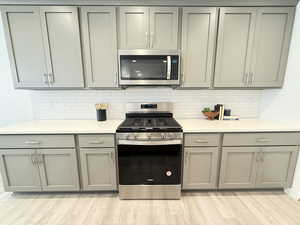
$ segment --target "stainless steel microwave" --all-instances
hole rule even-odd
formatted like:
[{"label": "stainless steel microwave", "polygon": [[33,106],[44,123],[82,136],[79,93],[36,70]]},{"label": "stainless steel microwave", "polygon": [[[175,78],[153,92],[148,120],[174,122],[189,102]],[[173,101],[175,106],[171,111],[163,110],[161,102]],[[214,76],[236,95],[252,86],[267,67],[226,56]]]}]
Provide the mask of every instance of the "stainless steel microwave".
[{"label": "stainless steel microwave", "polygon": [[164,51],[160,50],[119,50],[118,54],[119,58],[119,84],[124,86],[137,85],[166,85],[175,86],[180,84],[180,52],[175,50]]}]

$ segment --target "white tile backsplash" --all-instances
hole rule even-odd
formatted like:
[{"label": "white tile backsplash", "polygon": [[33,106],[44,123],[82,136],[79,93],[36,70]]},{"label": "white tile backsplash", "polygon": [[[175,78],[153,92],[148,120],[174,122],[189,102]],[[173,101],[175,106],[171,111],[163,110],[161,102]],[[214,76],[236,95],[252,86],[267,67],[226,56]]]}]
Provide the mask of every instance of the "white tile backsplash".
[{"label": "white tile backsplash", "polygon": [[168,101],[173,102],[173,112],[176,118],[198,118],[202,117],[201,109],[208,106],[213,107],[216,103],[225,104],[226,108],[232,108],[232,114],[239,115],[243,118],[255,118],[259,117],[259,108],[262,91],[258,90],[175,90],[167,88],[131,88],[124,90],[89,90],[67,91],[31,91],[31,99],[33,107],[34,119],[95,119],[95,112],[94,103],[109,102],[108,119],[117,119],[124,118],[125,114],[125,106],[127,102],[145,102]]}]

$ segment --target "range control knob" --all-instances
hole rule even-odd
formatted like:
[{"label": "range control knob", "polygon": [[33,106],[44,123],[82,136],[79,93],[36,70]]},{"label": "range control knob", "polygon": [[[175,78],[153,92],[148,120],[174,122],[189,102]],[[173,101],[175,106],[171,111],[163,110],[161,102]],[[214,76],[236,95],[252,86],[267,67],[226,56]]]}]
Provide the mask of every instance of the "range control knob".
[{"label": "range control knob", "polygon": [[166,173],[166,177],[167,175],[168,177],[172,175],[172,172],[171,171],[167,171]]}]

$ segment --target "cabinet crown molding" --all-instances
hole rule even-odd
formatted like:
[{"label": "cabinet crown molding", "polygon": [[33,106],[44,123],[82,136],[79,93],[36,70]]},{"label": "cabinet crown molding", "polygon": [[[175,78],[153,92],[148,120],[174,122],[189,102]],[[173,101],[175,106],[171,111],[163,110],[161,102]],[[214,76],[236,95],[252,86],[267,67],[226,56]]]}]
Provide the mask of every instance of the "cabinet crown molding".
[{"label": "cabinet crown molding", "polygon": [[187,1],[177,0],[144,0],[138,1],[140,0],[51,0],[53,1],[47,0],[0,0],[0,4],[5,5],[5,4],[10,5],[29,5],[33,4],[42,5],[146,5],[151,6],[149,5],[158,6],[168,5],[177,6],[296,6],[299,0],[185,0]]}]

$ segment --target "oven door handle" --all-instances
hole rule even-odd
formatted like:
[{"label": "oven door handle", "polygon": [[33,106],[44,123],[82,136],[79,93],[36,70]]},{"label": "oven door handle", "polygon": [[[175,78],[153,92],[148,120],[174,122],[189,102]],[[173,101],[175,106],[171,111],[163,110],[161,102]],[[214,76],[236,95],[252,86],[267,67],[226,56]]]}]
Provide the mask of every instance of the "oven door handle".
[{"label": "oven door handle", "polygon": [[175,145],[182,144],[182,140],[176,139],[174,140],[169,140],[155,141],[153,140],[149,141],[145,141],[129,140],[118,140],[118,144],[121,145]]},{"label": "oven door handle", "polygon": [[167,56],[167,80],[170,80],[171,78],[171,56]]}]

